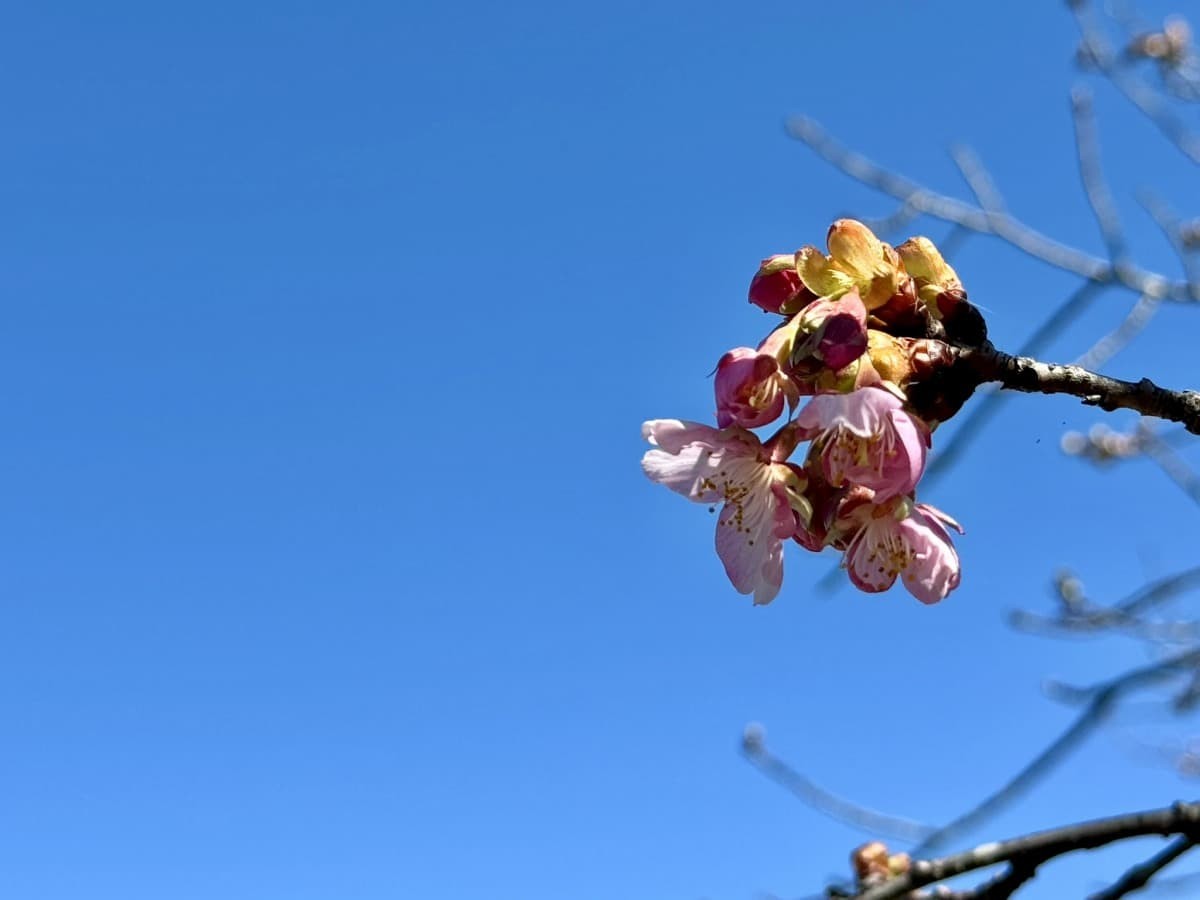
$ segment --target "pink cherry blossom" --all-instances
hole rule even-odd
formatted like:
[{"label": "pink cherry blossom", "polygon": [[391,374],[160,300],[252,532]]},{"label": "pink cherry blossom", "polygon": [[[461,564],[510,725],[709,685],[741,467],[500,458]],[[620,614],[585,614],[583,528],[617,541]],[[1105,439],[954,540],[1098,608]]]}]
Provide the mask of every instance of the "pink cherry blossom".
[{"label": "pink cherry blossom", "polygon": [[753,433],[737,427],[722,429],[679,420],[652,420],[643,424],[643,436],[655,447],[644,455],[641,466],[648,477],[694,501],[709,504],[723,503],[716,527],[716,549],[731,582],[740,594],[753,594],[755,604],[767,604],[778,594],[783,578],[783,540],[792,536],[799,520],[807,520],[812,511],[803,494],[805,482],[797,467],[783,461],[795,445],[789,434],[779,441],[773,440],[764,445]]},{"label": "pink cherry blossom", "polygon": [[899,574],[908,591],[922,603],[933,604],[943,599],[961,582],[960,562],[945,525],[962,533],[962,527],[947,515],[928,505],[915,503],[909,498],[893,498],[881,504],[859,506],[853,514],[862,524],[847,546],[843,562],[853,583],[863,591],[874,593],[890,589]]},{"label": "pink cherry blossom", "polygon": [[901,400],[886,388],[869,386],[843,394],[823,394],[814,397],[795,420],[802,439],[814,439],[814,452],[818,453],[825,476],[832,485],[839,486],[848,483],[861,485],[876,491],[876,501],[911,493],[924,472],[929,436],[928,426],[903,410]]}]

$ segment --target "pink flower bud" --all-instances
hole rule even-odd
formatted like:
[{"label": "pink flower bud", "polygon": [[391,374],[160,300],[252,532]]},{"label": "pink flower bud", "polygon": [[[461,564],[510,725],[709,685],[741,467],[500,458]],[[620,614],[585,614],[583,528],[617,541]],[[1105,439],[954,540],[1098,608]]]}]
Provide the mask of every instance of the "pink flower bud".
[{"label": "pink flower bud", "polygon": [[722,428],[736,424],[748,429],[767,424],[780,416],[784,408],[785,398],[779,365],[774,356],[744,346],[727,352],[718,363],[715,378],[715,391],[717,406],[717,424]]},{"label": "pink flower bud", "polygon": [[749,302],[768,312],[783,313],[793,311],[815,297],[805,287],[796,268],[795,258],[794,254],[779,254],[765,259],[761,262],[758,272],[752,280],[749,290]]},{"label": "pink flower bud", "polygon": [[852,289],[835,299],[820,298],[811,303],[800,312],[799,332],[805,337],[798,337],[791,358],[796,364],[810,357],[818,358],[827,369],[840,370],[860,357],[867,348],[866,309],[857,290]]}]

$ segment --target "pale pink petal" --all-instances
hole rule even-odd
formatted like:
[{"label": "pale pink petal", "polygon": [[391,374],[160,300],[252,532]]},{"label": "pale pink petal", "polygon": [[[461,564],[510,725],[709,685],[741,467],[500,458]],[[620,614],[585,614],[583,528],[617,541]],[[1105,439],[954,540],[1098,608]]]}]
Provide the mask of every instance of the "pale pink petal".
[{"label": "pale pink petal", "polygon": [[717,475],[721,460],[705,447],[693,444],[673,454],[658,449],[645,452],[642,461],[642,468],[647,477],[696,502],[714,503],[722,499],[713,476]]},{"label": "pale pink petal", "polygon": [[731,582],[739,593],[754,595],[755,604],[768,604],[778,593],[782,580],[782,542],[774,533],[777,526],[777,502],[768,485],[767,489],[751,493],[743,500],[727,503],[722,509],[718,521],[716,535],[716,548]]},{"label": "pale pink petal", "polygon": [[899,524],[905,540],[912,549],[912,558],[902,573],[902,579],[909,592],[922,603],[931,604],[941,601],[961,582],[961,570],[959,560],[945,530],[915,509],[911,517]]},{"label": "pale pink petal", "polygon": [[843,563],[853,584],[864,592],[875,593],[888,590],[895,582],[897,575],[897,568],[888,552],[889,539],[894,532],[895,520],[888,517],[874,520],[863,526],[847,547]]}]

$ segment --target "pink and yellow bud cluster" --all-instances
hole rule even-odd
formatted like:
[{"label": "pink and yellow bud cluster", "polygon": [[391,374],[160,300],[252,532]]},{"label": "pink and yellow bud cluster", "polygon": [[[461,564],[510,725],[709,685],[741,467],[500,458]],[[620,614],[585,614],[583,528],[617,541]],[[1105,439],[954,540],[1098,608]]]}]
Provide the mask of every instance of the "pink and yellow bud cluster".
[{"label": "pink and yellow bud cluster", "polygon": [[[888,590],[898,578],[917,599],[930,604],[944,599],[960,582],[960,564],[947,529],[962,530],[950,517],[915,499],[916,487],[924,473],[933,430],[966,399],[937,391],[938,378],[954,361],[944,340],[976,344],[987,336],[981,315],[967,300],[959,278],[930,240],[917,236],[892,249],[860,222],[844,219],[834,223],[827,236],[828,254],[813,246],[764,259],[749,288],[750,302],[784,319],[755,347],[738,346],[721,357],[715,371],[716,427],[676,419],[645,422],[642,434],[654,446],[642,459],[647,477],[719,512],[715,547],[735,588],[763,605],[776,597],[782,582],[783,543],[791,541],[812,552],[835,547],[852,583],[867,593]],[[782,420],[782,425],[765,441],[750,431]],[[791,458],[804,443],[808,447],[798,462]],[[920,402],[909,391],[919,386]]]}]

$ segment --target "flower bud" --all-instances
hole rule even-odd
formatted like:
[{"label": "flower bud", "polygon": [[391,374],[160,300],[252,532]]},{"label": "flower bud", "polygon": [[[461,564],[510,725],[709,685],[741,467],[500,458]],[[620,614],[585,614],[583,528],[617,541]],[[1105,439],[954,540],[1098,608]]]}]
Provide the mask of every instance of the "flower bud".
[{"label": "flower bud", "polygon": [[981,346],[987,339],[987,327],[986,322],[980,310],[968,301],[964,290],[951,288],[937,294],[934,303],[936,314],[942,321],[947,337],[957,343],[969,346]]},{"label": "flower bud", "polygon": [[883,243],[862,223],[852,219],[841,219],[834,223],[827,236],[829,255],[822,254],[816,247],[806,247],[797,252],[796,265],[804,284],[816,295],[831,298],[838,297],[855,287],[867,309],[872,310],[886,302],[899,288],[905,277],[900,258],[894,249]]},{"label": "flower bud", "polygon": [[795,254],[780,254],[764,259],[750,285],[748,297],[750,302],[768,312],[785,313],[801,307],[807,302],[816,298],[805,287],[796,268]]},{"label": "flower bud", "polygon": [[857,879],[860,884],[866,884],[886,879],[889,875],[888,864],[888,851],[886,845],[878,840],[857,847],[851,854],[851,861]]},{"label": "flower bud", "polygon": [[933,284],[945,289],[952,287],[961,287],[961,283],[952,267],[947,263],[931,240],[922,236],[910,238],[896,248],[908,274],[922,284]]},{"label": "flower bud", "polygon": [[811,358],[817,359],[829,369],[840,370],[860,357],[867,348],[866,309],[857,291],[853,289],[837,299],[819,299],[810,304],[798,314],[797,334],[791,354],[792,365],[801,365]]},{"label": "flower bud", "polygon": [[779,365],[774,357],[746,347],[740,347],[727,352],[718,362],[714,383],[717,407],[717,423],[721,429],[735,424],[747,428],[752,428],[767,424],[780,416],[783,410],[785,398],[779,379]]},{"label": "flower bud", "polygon": [[909,357],[908,349],[903,341],[879,330],[871,329],[867,332],[868,344],[868,355],[872,365],[881,379],[903,388],[911,378],[913,370]]}]

